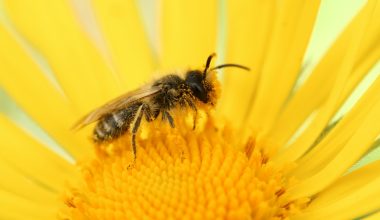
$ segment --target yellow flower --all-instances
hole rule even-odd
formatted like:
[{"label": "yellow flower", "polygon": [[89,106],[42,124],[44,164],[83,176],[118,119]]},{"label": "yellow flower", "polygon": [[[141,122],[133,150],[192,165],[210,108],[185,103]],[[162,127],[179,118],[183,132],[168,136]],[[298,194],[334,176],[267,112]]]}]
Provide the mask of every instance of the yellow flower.
[{"label": "yellow flower", "polygon": [[[364,217],[380,219],[380,189],[379,160],[353,168],[354,164],[377,147],[377,138],[380,133],[380,79],[375,79],[352,107],[340,114],[340,109],[380,58],[380,2],[375,0],[368,0],[308,75],[304,73],[310,69],[303,61],[320,5],[317,0],[275,1],[162,1],[151,6],[151,17],[157,23],[146,22],[136,1],[106,0],[80,1],[52,1],[48,0],[26,1],[4,0],[0,2],[0,86],[14,104],[0,107],[0,135],[2,142],[0,150],[0,219],[294,219],[350,219]],[[138,136],[137,160],[133,162],[129,133],[105,146],[94,146],[90,139],[91,125],[76,134],[69,129],[83,114],[122,93],[133,89],[154,78],[157,74],[175,68],[201,68],[205,58],[218,47],[219,62],[234,62],[252,67],[249,73],[226,68],[222,77],[222,94],[216,109],[201,112],[197,129],[193,131],[186,111],[175,112],[175,130],[157,120],[151,123],[145,122]]]}]

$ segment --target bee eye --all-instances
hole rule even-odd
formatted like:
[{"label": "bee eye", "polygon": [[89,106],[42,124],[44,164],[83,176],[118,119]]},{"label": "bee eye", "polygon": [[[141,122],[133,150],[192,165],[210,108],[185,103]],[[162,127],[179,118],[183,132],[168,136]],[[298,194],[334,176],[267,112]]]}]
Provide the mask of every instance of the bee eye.
[{"label": "bee eye", "polygon": [[199,99],[204,102],[207,102],[207,95],[205,89],[200,85],[196,83],[190,83],[189,85],[193,93],[193,95]]},{"label": "bee eye", "polygon": [[192,70],[187,73],[186,79],[185,81],[186,83],[190,88],[192,92],[192,93],[196,98],[205,103],[207,103],[208,99],[208,93],[203,85],[204,84],[203,79],[202,72],[201,72],[197,70]]},{"label": "bee eye", "polygon": [[194,92],[201,93],[203,89],[199,86],[201,85],[196,84],[192,84],[191,87],[192,91]]}]

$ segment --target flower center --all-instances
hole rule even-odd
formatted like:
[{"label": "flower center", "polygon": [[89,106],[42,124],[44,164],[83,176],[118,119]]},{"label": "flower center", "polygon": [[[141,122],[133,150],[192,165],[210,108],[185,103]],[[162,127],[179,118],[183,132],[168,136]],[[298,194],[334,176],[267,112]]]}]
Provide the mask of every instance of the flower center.
[{"label": "flower center", "polygon": [[232,135],[232,131],[226,126],[222,128],[217,127],[213,120],[209,119],[203,126],[195,131],[183,124],[177,123],[175,130],[158,123],[150,127],[146,138],[138,137],[137,158],[134,163],[130,148],[130,137],[127,135],[107,146],[97,147],[98,157],[82,167],[83,183],[68,189],[64,197],[64,206],[59,215],[66,219],[269,219],[273,218],[282,219],[290,216],[304,207],[305,203],[298,201],[288,201],[287,196],[287,189],[290,183],[288,179],[282,175],[282,169],[275,166],[255,143],[253,139],[239,147],[238,139]]}]

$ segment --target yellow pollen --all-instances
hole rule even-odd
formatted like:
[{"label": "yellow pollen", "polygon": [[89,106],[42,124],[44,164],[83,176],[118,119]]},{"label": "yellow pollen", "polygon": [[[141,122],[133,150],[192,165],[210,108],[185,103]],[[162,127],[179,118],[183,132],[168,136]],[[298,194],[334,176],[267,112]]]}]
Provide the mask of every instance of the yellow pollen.
[{"label": "yellow pollen", "polygon": [[83,179],[75,187],[69,186],[63,197],[64,204],[59,214],[60,219],[153,219],[157,220],[164,219],[287,219],[306,206],[307,201],[288,201],[287,196],[287,189],[291,183],[282,174],[282,169],[275,166],[255,143],[252,138],[240,148],[237,144],[239,140],[227,126],[217,126],[212,119],[208,119],[205,123],[194,131],[183,123],[176,123],[175,130],[159,123],[143,126],[150,130],[138,138],[137,159],[134,164],[130,148],[130,136],[128,135],[103,148],[97,148],[97,158],[86,164],[81,166]]}]

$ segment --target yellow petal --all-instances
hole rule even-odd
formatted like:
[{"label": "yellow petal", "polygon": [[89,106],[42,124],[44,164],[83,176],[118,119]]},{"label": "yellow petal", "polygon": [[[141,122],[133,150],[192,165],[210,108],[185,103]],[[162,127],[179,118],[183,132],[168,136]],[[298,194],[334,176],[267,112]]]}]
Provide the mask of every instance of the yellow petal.
[{"label": "yellow petal", "polygon": [[[378,92],[380,89],[380,77],[375,82],[369,89],[366,93],[358,102],[354,107],[336,126],[333,130],[329,132],[327,136],[306,155],[298,161],[299,167],[293,174],[295,175],[304,177],[311,176],[317,172],[325,165],[334,158],[337,154],[362,124],[365,118],[370,111],[373,107],[374,103],[379,102]],[[286,161],[290,158],[285,158],[286,154],[281,161]],[[288,151],[291,152],[291,149]]]},{"label": "yellow petal", "polygon": [[344,176],[337,181],[321,193],[318,196],[310,205],[307,210],[317,211],[319,208],[331,205],[331,204],[336,203],[348,196],[352,193],[362,188],[367,186],[367,184],[372,182],[379,178],[378,173],[379,168],[380,170],[380,161],[375,161],[377,162],[372,163],[357,170]]},{"label": "yellow petal", "polygon": [[295,141],[295,142],[290,145],[286,151],[287,152],[280,156],[286,155],[284,157],[289,158],[291,162],[304,154],[313,143],[319,135],[327,125],[333,115],[338,109],[341,106],[337,106],[337,102],[341,97],[342,90],[344,89],[345,82],[348,78],[351,73],[352,69],[357,58],[356,54],[357,54],[363,35],[366,30],[367,25],[371,19],[372,11],[374,5],[369,4],[367,8],[367,16],[362,18],[361,22],[357,22],[354,28],[357,32],[351,36],[352,38],[347,47],[346,45],[347,50],[345,56],[341,58],[341,63],[336,65],[341,67],[337,71],[336,76],[334,84],[335,85],[332,89],[328,98],[318,111],[315,118],[311,123]]},{"label": "yellow petal", "polygon": [[329,185],[341,175],[367,152],[380,132],[380,116],[378,113],[380,110],[380,103],[378,100],[364,118],[362,122],[358,127],[356,131],[338,153],[327,164],[323,164],[318,171],[313,176],[304,179],[292,189],[289,192],[293,198],[297,198],[312,195],[319,192]]},{"label": "yellow petal", "polygon": [[51,219],[55,218],[57,212],[57,208],[53,206],[47,205],[43,205],[37,204],[30,200],[23,198],[12,193],[6,191],[0,190],[0,207],[1,205],[0,214],[0,219],[28,219],[32,220]]},{"label": "yellow petal", "polygon": [[73,174],[73,170],[74,166],[70,164],[28,136],[8,120],[4,116],[0,115],[0,138],[7,141],[3,143],[0,149],[0,158],[17,172],[19,172],[33,181],[46,186],[51,189],[58,191],[62,188],[67,177]]},{"label": "yellow petal", "polygon": [[71,153],[76,157],[79,158],[89,154],[88,141],[82,137],[78,137],[69,129],[78,118],[73,112],[67,99],[60,92],[49,80],[21,46],[5,27],[0,24],[0,46],[3,52],[0,52],[1,69],[0,80],[0,86],[4,87],[8,94],[46,131]]},{"label": "yellow petal", "polygon": [[[264,2],[260,1],[249,1],[247,5],[237,4],[233,4],[227,9],[231,11],[228,36],[227,60],[236,60],[251,65],[251,75],[243,74],[226,74],[226,86],[222,109],[226,109],[229,116],[233,113],[234,121],[238,126],[244,117],[250,116],[249,121],[241,125],[242,129],[247,125],[251,125],[262,131],[269,128],[272,122],[275,118],[288,95],[293,85],[299,71],[305,49],[307,45],[319,4],[319,1],[309,1],[289,2],[277,8],[271,8],[275,5],[269,1]],[[256,87],[256,80],[260,77],[260,82],[259,87]],[[239,94],[239,99],[236,99],[236,94]],[[274,87],[276,91],[275,96],[273,92]],[[242,20],[241,16],[248,17]],[[251,106],[255,103],[255,107]]]},{"label": "yellow petal", "polygon": [[373,144],[370,150],[357,162],[347,171],[349,173],[361,168],[362,167],[371,163],[375,161],[379,160],[380,154],[380,147],[379,149],[380,143],[380,139],[377,139]]},{"label": "yellow petal", "polygon": [[263,63],[267,49],[274,21],[273,16],[275,4],[271,1],[241,1],[237,5],[235,1],[229,0],[226,8],[227,12],[226,16],[227,21],[226,28],[226,54],[224,62],[242,64],[251,68],[251,72],[238,72],[233,69],[225,69],[223,77],[223,90],[220,103],[220,111],[222,114],[234,118],[231,121],[235,127],[239,127],[248,113],[249,107],[252,103]]},{"label": "yellow petal", "polygon": [[370,215],[370,216],[362,218],[362,220],[376,220],[380,219],[380,212],[376,212],[376,213]]},{"label": "yellow petal", "polygon": [[160,35],[162,42],[161,64],[163,68],[185,68],[189,67],[194,68],[201,67],[205,62],[208,55],[216,51],[217,15],[217,1],[186,0],[182,1],[162,1],[160,13],[161,17],[161,31]]},{"label": "yellow petal", "polygon": [[275,21],[266,53],[261,71],[260,81],[254,103],[251,107],[250,117],[247,122],[256,128],[260,128],[260,132],[265,133],[269,130],[277,115],[280,111],[289,95],[294,85],[298,75],[301,69],[304,53],[308,44],[309,38],[312,31],[319,5],[319,0],[307,1],[300,0],[298,1],[285,1],[283,5],[279,5],[276,9],[275,13]]},{"label": "yellow petal", "polygon": [[[24,175],[17,169],[13,167],[8,163],[4,161],[0,161],[0,165],[1,179],[0,185],[1,189],[14,194],[21,197],[26,198],[32,202],[40,204],[50,204],[56,200],[56,192],[54,190],[44,186],[40,183],[33,179],[33,177]],[[58,203],[54,204],[58,206]]]},{"label": "yellow petal", "polygon": [[[374,65],[380,57],[378,40],[379,28],[375,18],[379,16],[380,12],[377,5],[369,4],[364,7],[333,45],[318,65],[306,83],[300,88],[289,102],[276,122],[276,124],[269,135],[281,146],[285,144],[297,129],[315,109],[319,107],[325,102],[326,98],[334,87],[335,77],[338,75],[330,73],[337,72],[341,65],[337,65],[347,53],[348,46],[353,35],[363,34],[358,32],[358,27],[361,28],[360,23],[367,19],[372,15],[372,20],[367,21],[367,26],[359,48],[357,58],[353,61],[356,63],[353,67],[353,72],[349,77],[340,96],[336,101],[336,107],[339,107],[355,87],[365,75],[370,67]],[[368,52],[367,54],[363,50]]]},{"label": "yellow petal", "polygon": [[[41,0],[32,2],[4,1],[6,11],[11,21],[25,38],[40,52],[51,66],[56,77],[69,99],[80,113],[86,112],[120,93],[120,89],[107,66],[95,47],[91,43],[87,37],[82,31],[80,26],[74,16],[72,8],[68,1],[56,1]],[[28,74],[26,69],[24,75]]]},{"label": "yellow petal", "polygon": [[153,71],[157,64],[157,59],[154,55],[153,50],[148,40],[147,34],[144,30],[136,3],[135,1],[127,1],[109,0],[111,1],[94,0],[92,3],[97,20],[104,37],[104,39],[110,53],[110,59],[115,70],[121,77],[124,92],[135,88],[141,86],[142,83],[148,82],[151,78]]},{"label": "yellow petal", "polygon": [[380,167],[380,162],[375,162],[343,177],[316,197],[307,209],[295,219],[352,219],[360,217],[379,209],[380,207],[380,201],[377,196],[380,196],[380,191],[378,186],[380,183],[380,179],[378,175],[378,171]]}]

